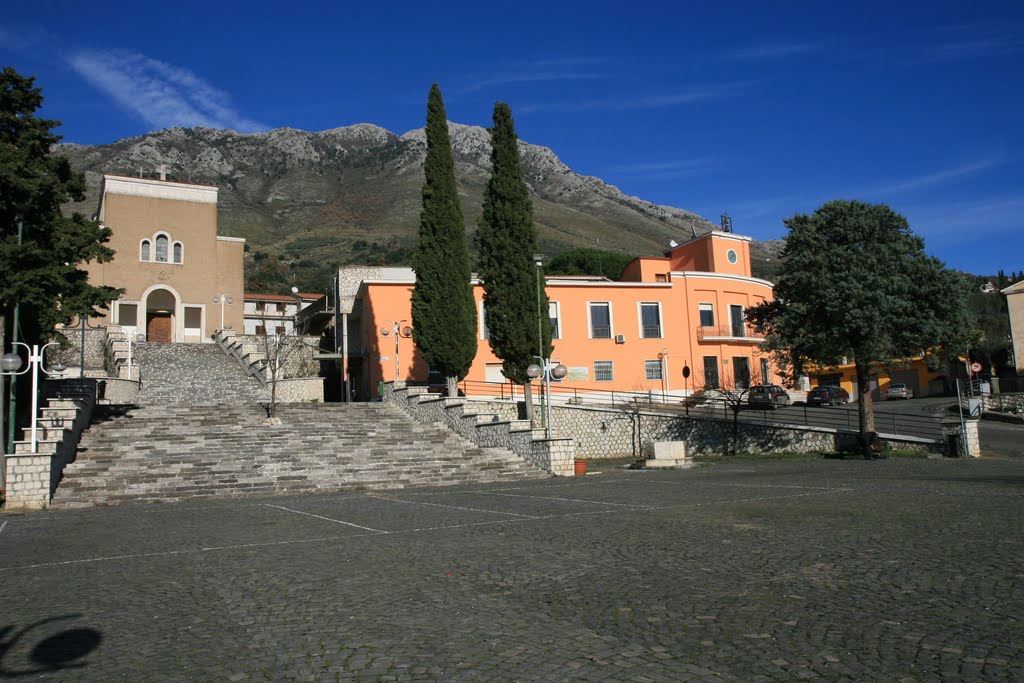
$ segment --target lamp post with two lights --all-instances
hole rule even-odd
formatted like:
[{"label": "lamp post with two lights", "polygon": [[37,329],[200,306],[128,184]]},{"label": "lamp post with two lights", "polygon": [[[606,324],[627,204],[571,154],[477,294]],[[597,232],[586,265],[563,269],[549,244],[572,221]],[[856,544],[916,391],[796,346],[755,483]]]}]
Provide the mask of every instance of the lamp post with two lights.
[{"label": "lamp post with two lights", "polygon": [[225,312],[224,308],[225,304],[229,305],[233,304],[233,298],[225,293],[219,293],[212,298],[212,303],[216,304],[220,304],[220,329],[224,330]]},{"label": "lamp post with two lights", "polygon": [[[22,359],[18,353],[13,352],[0,356],[0,374],[14,376],[18,376],[32,371],[31,409],[31,453],[38,453],[38,400],[39,378],[40,371],[48,375],[52,373],[60,373],[67,368],[59,363],[55,363],[49,370],[45,366],[45,352],[48,347],[57,345],[57,342],[50,342],[41,346],[37,345],[30,346],[22,342],[13,342],[15,346],[24,347],[28,352],[28,364],[22,369]],[[11,437],[8,443],[8,450],[13,450],[13,433],[14,427],[13,422],[8,426]]]},{"label": "lamp post with two lights", "polygon": [[534,357],[544,365],[532,364],[527,367],[527,375],[532,379],[543,377],[545,392],[547,399],[545,421],[546,436],[548,439],[552,438],[553,429],[551,411],[550,382],[553,380],[560,380],[565,377],[568,371],[567,367],[559,363],[555,364],[549,359],[543,358],[539,356]]},{"label": "lamp post with two lights", "polygon": [[398,382],[400,369],[399,362],[399,338],[411,338],[413,333],[412,326],[402,324],[410,322],[407,318],[398,321],[386,320],[386,324],[379,329],[382,336],[386,337],[393,334],[395,342],[395,368],[394,381]]}]

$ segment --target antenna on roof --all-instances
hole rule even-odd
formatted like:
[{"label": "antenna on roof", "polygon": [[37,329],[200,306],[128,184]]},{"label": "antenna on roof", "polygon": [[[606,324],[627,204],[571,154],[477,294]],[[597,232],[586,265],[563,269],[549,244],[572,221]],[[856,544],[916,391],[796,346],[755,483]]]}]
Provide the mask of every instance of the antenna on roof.
[{"label": "antenna on roof", "polygon": [[732,220],[726,211],[721,214],[721,226],[724,232],[732,232]]},{"label": "antenna on roof", "polygon": [[691,230],[692,236],[695,240],[697,238],[697,234],[696,231],[695,226],[691,225]]}]

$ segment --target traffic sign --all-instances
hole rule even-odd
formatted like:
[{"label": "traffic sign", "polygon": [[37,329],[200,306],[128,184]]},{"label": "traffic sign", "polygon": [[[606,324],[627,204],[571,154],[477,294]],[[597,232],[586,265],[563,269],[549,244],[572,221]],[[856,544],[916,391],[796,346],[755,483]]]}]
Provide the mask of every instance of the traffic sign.
[{"label": "traffic sign", "polygon": [[981,372],[983,368],[982,364],[979,362],[972,362],[970,365],[971,372],[976,374]]}]

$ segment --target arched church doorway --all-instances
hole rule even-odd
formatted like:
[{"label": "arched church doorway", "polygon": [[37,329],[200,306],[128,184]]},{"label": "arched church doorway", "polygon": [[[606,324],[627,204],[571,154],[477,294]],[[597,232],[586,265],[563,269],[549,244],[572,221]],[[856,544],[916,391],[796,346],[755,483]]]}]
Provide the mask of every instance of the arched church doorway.
[{"label": "arched church doorway", "polygon": [[146,315],[146,340],[150,342],[158,342],[168,343],[174,341],[176,298],[173,292],[166,289],[156,289],[151,292],[146,299],[145,305]]}]

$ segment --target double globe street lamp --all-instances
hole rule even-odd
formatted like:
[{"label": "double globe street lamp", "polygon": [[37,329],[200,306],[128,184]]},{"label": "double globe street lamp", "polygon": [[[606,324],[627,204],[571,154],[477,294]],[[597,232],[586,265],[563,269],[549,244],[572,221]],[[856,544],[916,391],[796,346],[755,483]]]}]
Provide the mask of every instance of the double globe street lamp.
[{"label": "double globe street lamp", "polygon": [[[57,342],[50,342],[42,346],[36,345],[30,346],[22,342],[13,342],[14,345],[24,347],[28,352],[28,364],[22,370],[22,357],[17,353],[12,352],[0,356],[0,375],[18,376],[32,371],[31,410],[31,453],[36,454],[38,450],[38,398],[39,378],[40,370],[47,375],[53,373],[61,373],[67,368],[62,363],[55,363],[49,370],[45,366],[45,352],[48,347],[57,345]],[[9,427],[13,433],[13,423]],[[13,438],[10,445],[13,449]]]},{"label": "double globe street lamp", "polygon": [[526,368],[527,375],[532,379],[536,379],[543,376],[545,393],[547,399],[545,420],[546,436],[549,440],[551,438],[553,429],[551,411],[550,381],[554,380],[560,380],[567,375],[568,368],[560,363],[554,364],[550,359],[546,359],[539,356],[534,357],[544,365],[531,364]]}]

